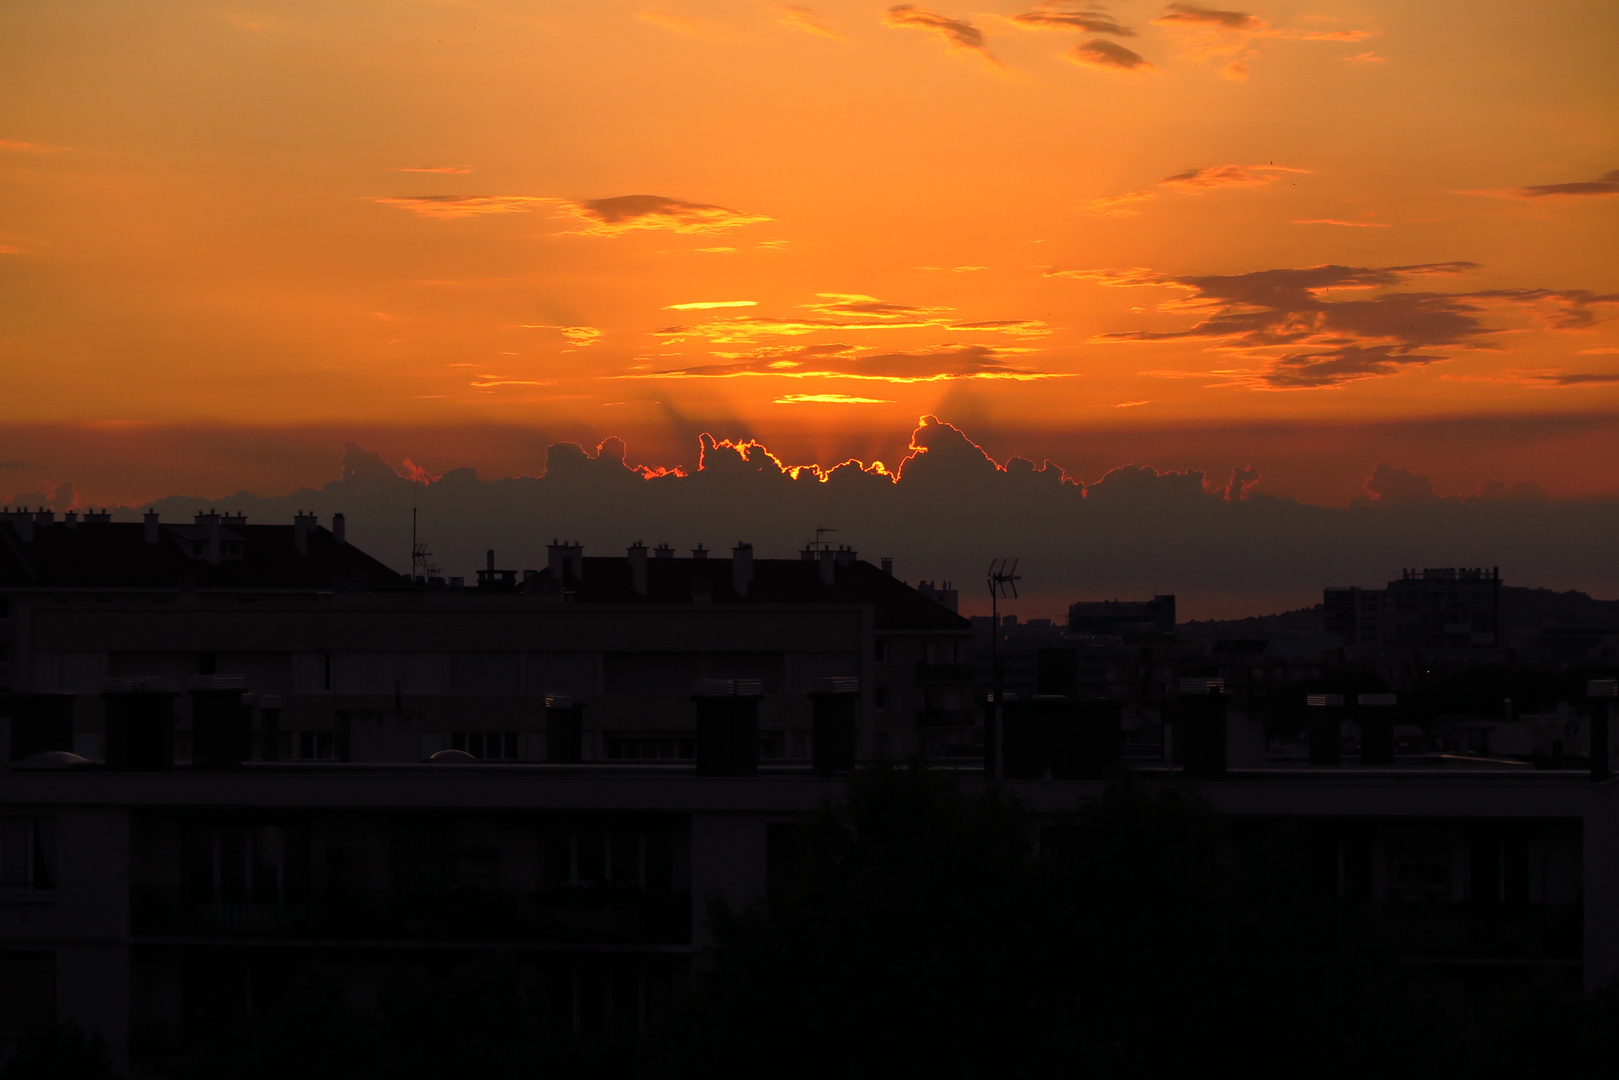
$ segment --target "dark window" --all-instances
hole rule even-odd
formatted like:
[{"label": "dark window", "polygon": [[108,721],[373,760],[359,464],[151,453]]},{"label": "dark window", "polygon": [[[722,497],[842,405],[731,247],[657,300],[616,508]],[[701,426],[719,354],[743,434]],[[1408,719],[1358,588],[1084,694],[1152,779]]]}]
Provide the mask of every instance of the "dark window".
[{"label": "dark window", "polygon": [[887,702],[888,692],[886,688],[879,687],[874,689],[873,694],[873,706],[875,710],[883,710],[887,708]]},{"label": "dark window", "polygon": [[55,954],[50,952],[8,952],[0,952],[0,1034],[15,1034],[55,1022]]},{"label": "dark window", "polygon": [[9,816],[0,818],[0,888],[50,890],[55,888],[55,821],[51,817]]},{"label": "dark window", "polygon": [[874,655],[874,661],[877,663],[884,663],[887,659],[888,643],[884,640],[880,639],[875,642]]}]

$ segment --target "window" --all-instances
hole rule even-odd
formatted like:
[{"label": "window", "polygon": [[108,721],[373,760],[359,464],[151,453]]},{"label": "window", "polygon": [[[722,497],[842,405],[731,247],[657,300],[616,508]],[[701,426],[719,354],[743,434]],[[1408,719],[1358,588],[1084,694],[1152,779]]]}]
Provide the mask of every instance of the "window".
[{"label": "window", "polygon": [[605,738],[606,756],[608,760],[643,761],[663,760],[670,761],[684,760],[688,761],[694,759],[695,741],[691,735],[624,735],[610,734]]},{"label": "window", "polygon": [[873,706],[875,710],[880,711],[887,709],[888,692],[887,688],[879,687],[874,689],[873,694]]},{"label": "window", "polygon": [[15,1035],[33,1028],[54,1023],[56,1018],[55,954],[50,952],[0,951],[0,1034]]},{"label": "window", "polygon": [[874,656],[875,663],[885,663],[887,659],[888,645],[887,640],[879,639],[875,641]]},{"label": "window", "polygon": [[475,758],[487,760],[516,760],[518,756],[518,732],[452,732],[451,737],[451,748],[471,754]]},{"label": "window", "polygon": [[0,816],[0,888],[11,889],[50,890],[55,889],[55,822],[53,818],[36,816]]},{"label": "window", "polygon": [[299,760],[335,760],[335,735],[331,732],[302,731],[290,733],[292,740],[292,748],[295,752],[294,757]]}]

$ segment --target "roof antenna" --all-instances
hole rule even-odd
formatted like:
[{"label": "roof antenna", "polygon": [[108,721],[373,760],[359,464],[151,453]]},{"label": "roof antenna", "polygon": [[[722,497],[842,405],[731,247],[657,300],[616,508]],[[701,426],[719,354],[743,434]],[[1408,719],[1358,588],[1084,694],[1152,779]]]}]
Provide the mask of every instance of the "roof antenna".
[{"label": "roof antenna", "polygon": [[987,583],[992,601],[992,622],[991,633],[992,655],[992,698],[993,720],[994,776],[997,780],[1003,776],[1003,699],[1002,676],[999,658],[999,642],[1002,630],[998,613],[998,599],[1003,598],[1017,599],[1016,582],[1021,578],[1016,572],[1019,559],[1002,557],[992,560],[987,573]]}]

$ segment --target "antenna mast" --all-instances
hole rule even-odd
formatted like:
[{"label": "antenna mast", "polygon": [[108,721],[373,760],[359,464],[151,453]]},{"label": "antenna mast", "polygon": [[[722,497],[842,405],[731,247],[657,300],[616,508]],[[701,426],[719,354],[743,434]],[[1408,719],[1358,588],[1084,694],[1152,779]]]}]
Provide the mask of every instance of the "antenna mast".
[{"label": "antenna mast", "polygon": [[992,602],[992,709],[994,777],[1000,779],[1003,773],[1003,697],[1002,672],[999,657],[999,640],[1002,632],[998,611],[998,599],[1003,598],[1017,599],[1016,582],[1021,578],[1016,572],[1019,559],[1002,557],[992,560],[987,573],[987,582]]}]

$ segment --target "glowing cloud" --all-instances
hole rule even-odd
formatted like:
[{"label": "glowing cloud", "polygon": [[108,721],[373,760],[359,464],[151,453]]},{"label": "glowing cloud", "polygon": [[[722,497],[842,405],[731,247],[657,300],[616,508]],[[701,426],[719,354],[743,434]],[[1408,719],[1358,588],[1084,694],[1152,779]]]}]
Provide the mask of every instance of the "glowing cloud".
[{"label": "glowing cloud", "polygon": [[1489,336],[1502,332],[1483,323],[1482,315],[1503,306],[1540,310],[1549,329],[1582,329],[1598,320],[1597,307],[1619,304],[1619,294],[1597,294],[1582,290],[1509,289],[1456,293],[1384,291],[1379,295],[1345,300],[1328,299],[1328,292],[1390,290],[1416,277],[1459,274],[1479,268],[1468,261],[1372,268],[1331,265],[1230,275],[1180,277],[1140,271],[1050,272],[1058,276],[1086,277],[1113,286],[1161,285],[1188,291],[1189,297],[1161,308],[1196,311],[1205,317],[1187,329],[1103,334],[1095,341],[1204,341],[1213,349],[1240,354],[1262,365],[1258,369],[1220,372],[1232,384],[1274,389],[1331,387],[1356,379],[1393,374],[1450,357],[1434,349],[1487,349]]},{"label": "glowing cloud", "polygon": [[657,195],[630,195],[565,204],[560,209],[582,221],[578,234],[597,236],[618,236],[634,230],[664,230],[680,233],[710,233],[770,221],[765,215],[742,212],[715,205],[690,202]]},{"label": "glowing cloud", "polygon": [[859,405],[896,404],[893,400],[862,397],[827,393],[825,394],[787,394],[775,399],[775,404],[850,404]]},{"label": "glowing cloud", "polygon": [[787,4],[779,8],[781,15],[780,21],[782,25],[813,35],[834,40],[843,40],[843,36],[820,23],[812,10],[803,6]]},{"label": "glowing cloud", "polygon": [[471,174],[474,170],[469,166],[447,165],[445,166],[422,166],[418,167],[408,166],[395,167],[390,171],[405,173],[440,174],[460,175]]},{"label": "glowing cloud", "polygon": [[551,204],[554,200],[528,196],[473,196],[428,195],[403,197],[381,197],[370,200],[379,204],[401,208],[423,217],[446,219],[465,218],[491,214],[524,213],[531,211],[537,205]]},{"label": "glowing cloud", "polygon": [[635,16],[637,20],[686,36],[709,40],[729,40],[733,36],[729,30],[722,25],[657,9],[638,11]]},{"label": "glowing cloud", "polygon": [[1062,54],[1064,58],[1075,64],[1107,70],[1138,71],[1152,70],[1153,65],[1138,54],[1116,43],[1101,39],[1094,39],[1067,50]]},{"label": "glowing cloud", "polygon": [[[1266,186],[1281,178],[1281,174],[1309,174],[1309,169],[1268,164],[1255,166],[1227,165],[1192,168],[1162,179],[1155,187],[1183,194],[1198,194],[1224,188],[1249,188]],[[1092,200],[1086,207],[1095,217],[1117,217],[1132,216],[1140,212],[1139,204],[1156,198],[1156,190],[1140,190]]]},{"label": "glowing cloud", "polygon": [[1239,81],[1246,79],[1252,62],[1258,55],[1253,43],[1261,39],[1278,39],[1318,42],[1360,42],[1371,36],[1370,32],[1360,30],[1324,31],[1276,28],[1257,16],[1244,12],[1211,8],[1189,3],[1170,3],[1163,15],[1151,21],[1155,25],[1180,35],[1185,43],[1184,55],[1196,60],[1221,62],[1219,73],[1226,78]]},{"label": "glowing cloud", "polygon": [[1324,225],[1359,228],[1390,228],[1390,224],[1384,223],[1357,221],[1350,221],[1328,218],[1321,218],[1317,219],[1295,219],[1290,223],[1302,225]]},{"label": "glowing cloud", "polygon": [[1068,10],[1069,5],[1060,0],[1047,0],[1034,9],[1012,16],[1010,21],[1021,28],[1033,30],[1062,31],[1080,31],[1088,33],[1102,33],[1128,37],[1136,37],[1136,31],[1119,23],[1104,11],[1091,9],[1085,10]]},{"label": "glowing cloud", "polygon": [[678,310],[676,311],[752,307],[757,306],[757,302],[749,300],[734,300],[732,301],[704,301],[674,304],[665,306],[664,310]]},{"label": "glowing cloud", "polygon": [[975,56],[998,69],[1003,67],[999,61],[987,52],[982,31],[970,23],[950,18],[910,4],[891,6],[884,15],[884,24],[893,28],[913,28],[935,33],[945,41],[950,51]]},{"label": "glowing cloud", "polygon": [[1013,366],[1007,358],[1012,351],[986,346],[947,344],[931,350],[858,355],[847,345],[812,346],[797,350],[763,349],[727,363],[697,365],[684,368],[628,374],[619,378],[729,378],[744,377],[843,378],[904,384],[969,379],[1033,380],[1072,377],[1059,373],[1031,370]]}]

